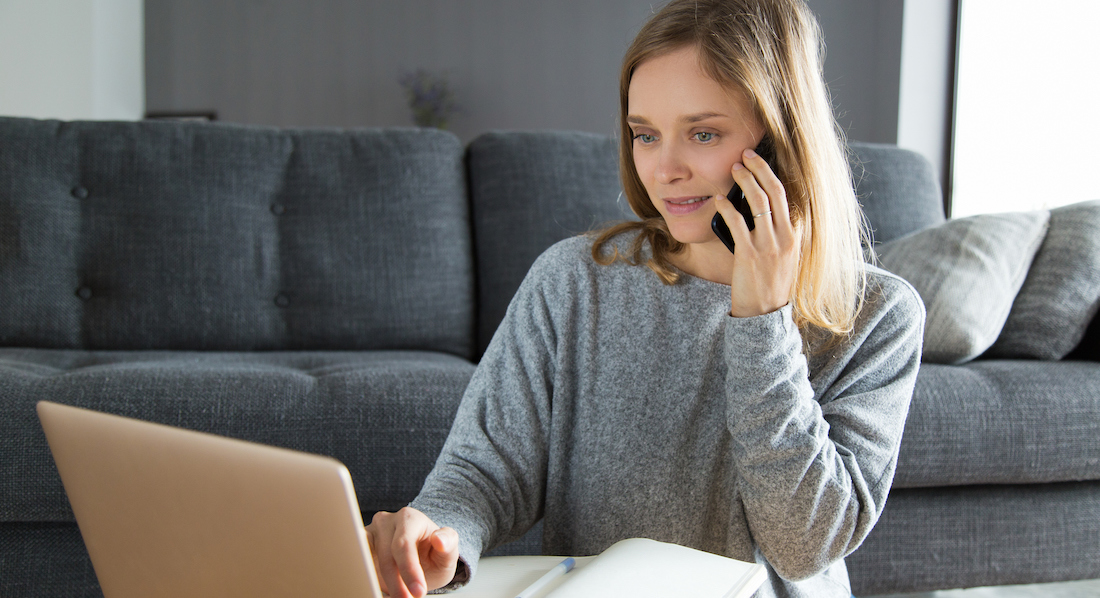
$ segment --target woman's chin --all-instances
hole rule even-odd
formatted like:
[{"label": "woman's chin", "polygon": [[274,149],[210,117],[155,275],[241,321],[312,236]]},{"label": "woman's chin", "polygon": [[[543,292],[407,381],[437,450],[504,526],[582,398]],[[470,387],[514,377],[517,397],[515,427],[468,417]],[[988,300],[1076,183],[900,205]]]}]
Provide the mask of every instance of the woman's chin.
[{"label": "woman's chin", "polygon": [[669,231],[672,237],[681,244],[690,245],[694,245],[708,243],[714,241],[719,241],[713,230],[709,226],[709,218],[706,226],[690,225],[686,223],[675,224],[670,224]]}]

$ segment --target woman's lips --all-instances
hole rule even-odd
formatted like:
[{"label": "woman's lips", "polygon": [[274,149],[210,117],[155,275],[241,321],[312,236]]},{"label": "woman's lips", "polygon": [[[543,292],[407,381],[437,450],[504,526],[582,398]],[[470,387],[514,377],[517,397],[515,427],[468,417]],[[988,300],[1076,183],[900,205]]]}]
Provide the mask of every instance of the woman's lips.
[{"label": "woman's lips", "polygon": [[672,215],[683,215],[692,213],[704,207],[711,198],[711,196],[695,196],[691,197],[684,197],[666,198],[663,200],[666,206],[668,213]]}]

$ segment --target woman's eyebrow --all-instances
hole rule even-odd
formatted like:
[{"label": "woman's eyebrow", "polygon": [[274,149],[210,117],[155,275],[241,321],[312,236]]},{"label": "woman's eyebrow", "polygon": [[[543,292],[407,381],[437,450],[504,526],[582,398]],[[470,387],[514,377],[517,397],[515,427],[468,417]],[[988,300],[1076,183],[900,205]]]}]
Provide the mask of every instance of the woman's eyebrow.
[{"label": "woman's eyebrow", "polygon": [[681,118],[681,121],[687,123],[694,123],[714,118],[726,118],[725,114],[713,112],[704,112],[685,116]]},{"label": "woman's eyebrow", "polygon": [[[687,115],[680,117],[679,121],[687,124],[699,122],[714,118],[727,118],[727,115],[715,112],[705,112],[695,114]],[[628,124],[647,125],[651,125],[650,121],[642,116],[628,115],[625,120]]]}]

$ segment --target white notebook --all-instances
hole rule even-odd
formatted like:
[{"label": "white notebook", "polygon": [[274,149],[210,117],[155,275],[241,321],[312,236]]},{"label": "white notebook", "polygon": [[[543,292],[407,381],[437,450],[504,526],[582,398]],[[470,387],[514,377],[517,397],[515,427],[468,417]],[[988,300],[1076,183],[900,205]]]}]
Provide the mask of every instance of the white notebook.
[{"label": "white notebook", "polygon": [[[575,570],[558,578],[533,598],[604,598],[608,596],[641,597],[691,596],[695,598],[749,598],[766,579],[768,573],[762,565],[740,561],[672,544],[647,539],[635,538],[618,542],[598,556],[577,558]],[[520,556],[516,557],[487,557],[480,561],[478,573],[470,584],[454,593],[465,598],[513,598],[554,566],[561,562],[563,557]]]}]

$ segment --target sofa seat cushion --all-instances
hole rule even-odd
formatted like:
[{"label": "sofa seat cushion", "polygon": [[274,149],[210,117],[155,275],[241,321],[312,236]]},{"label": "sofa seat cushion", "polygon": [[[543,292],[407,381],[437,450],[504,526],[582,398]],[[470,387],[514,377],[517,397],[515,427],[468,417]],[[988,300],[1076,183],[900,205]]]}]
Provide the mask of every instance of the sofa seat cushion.
[{"label": "sofa seat cushion", "polygon": [[902,443],[894,488],[987,484],[1016,484],[1100,480],[1100,363],[1080,361],[1045,362],[1018,360],[977,360],[962,366],[923,364],[920,370]]},{"label": "sofa seat cushion", "polygon": [[[892,490],[877,524],[860,548],[845,559],[854,596],[888,594],[913,598],[952,595],[957,592],[932,592],[939,589],[1035,583],[1100,578],[1100,481],[1050,484],[997,485],[899,490]],[[998,596],[1058,596],[1066,598],[1096,594],[1048,587],[1019,592],[978,590],[960,594],[970,598]]]},{"label": "sofa seat cushion", "polygon": [[71,521],[73,517],[35,412],[36,401],[49,400],[131,417],[330,456],[348,465],[363,512],[401,508],[415,496],[441,448],[475,365],[448,354],[417,351],[221,353],[179,352],[97,352],[0,348],[0,495],[0,521]]}]

